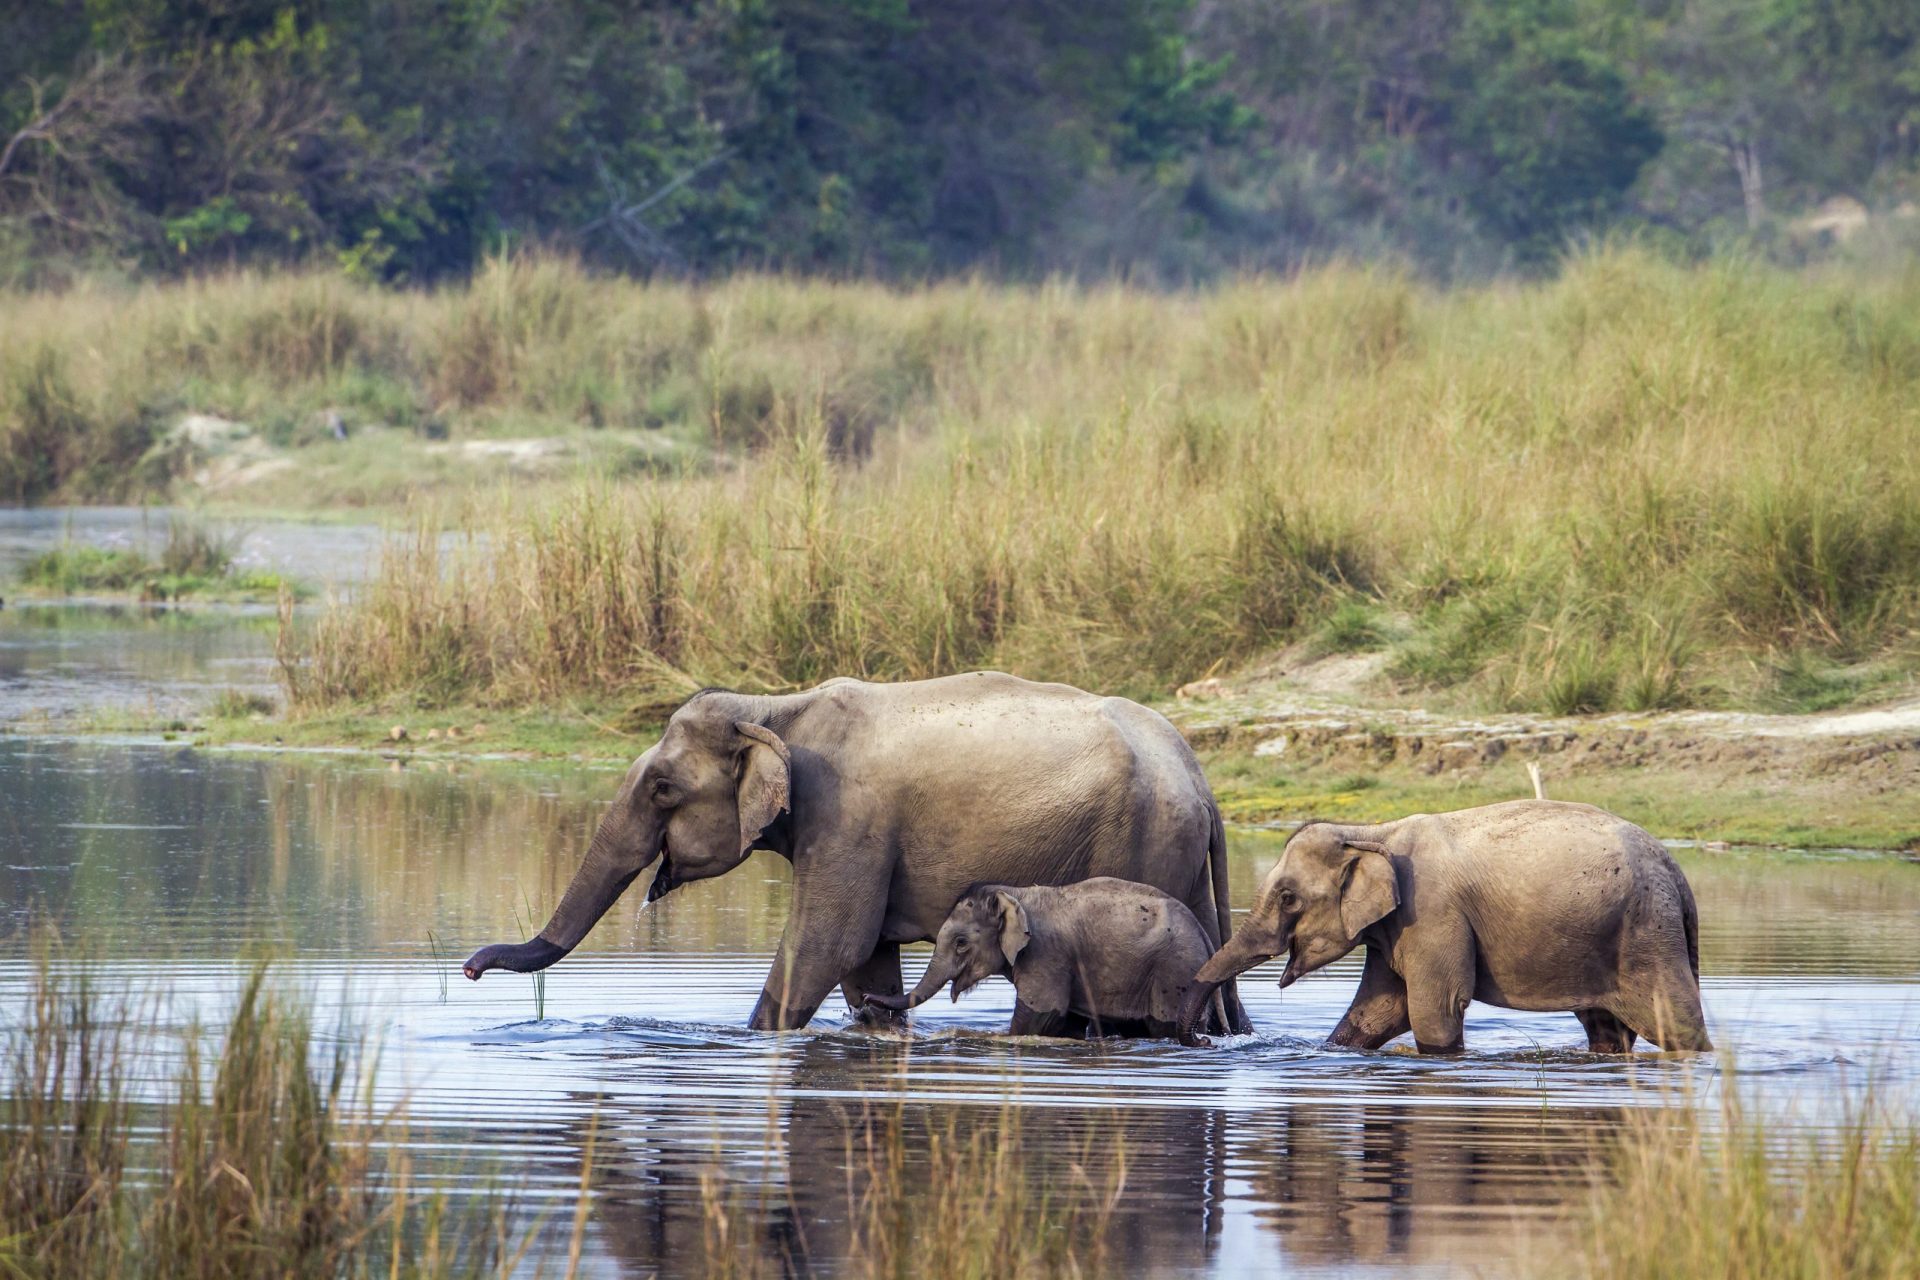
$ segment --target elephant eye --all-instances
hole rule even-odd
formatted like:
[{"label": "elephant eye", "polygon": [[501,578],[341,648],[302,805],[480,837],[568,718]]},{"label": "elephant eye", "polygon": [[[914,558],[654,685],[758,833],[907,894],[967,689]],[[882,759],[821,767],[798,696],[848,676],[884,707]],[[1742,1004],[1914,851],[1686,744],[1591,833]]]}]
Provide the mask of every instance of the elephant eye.
[{"label": "elephant eye", "polygon": [[650,786],[650,794],[654,802],[664,807],[672,805],[676,798],[676,791],[675,786],[671,779],[660,777],[653,780]]},{"label": "elephant eye", "polygon": [[960,937],[955,940],[954,946],[956,951],[964,951],[968,949],[969,943],[965,937]]},{"label": "elephant eye", "polygon": [[1297,897],[1291,889],[1282,889],[1279,895],[1279,902],[1283,909],[1292,910],[1297,904]]}]

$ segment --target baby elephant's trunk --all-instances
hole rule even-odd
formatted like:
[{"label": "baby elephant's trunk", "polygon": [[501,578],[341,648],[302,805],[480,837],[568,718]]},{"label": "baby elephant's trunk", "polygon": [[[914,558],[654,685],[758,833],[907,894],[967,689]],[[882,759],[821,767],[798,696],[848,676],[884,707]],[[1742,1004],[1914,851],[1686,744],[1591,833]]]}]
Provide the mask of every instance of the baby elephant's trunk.
[{"label": "baby elephant's trunk", "polygon": [[931,997],[951,976],[952,964],[936,951],[921,979],[913,991],[904,995],[867,994],[864,1002],[875,1007],[897,1012],[918,1007]]}]

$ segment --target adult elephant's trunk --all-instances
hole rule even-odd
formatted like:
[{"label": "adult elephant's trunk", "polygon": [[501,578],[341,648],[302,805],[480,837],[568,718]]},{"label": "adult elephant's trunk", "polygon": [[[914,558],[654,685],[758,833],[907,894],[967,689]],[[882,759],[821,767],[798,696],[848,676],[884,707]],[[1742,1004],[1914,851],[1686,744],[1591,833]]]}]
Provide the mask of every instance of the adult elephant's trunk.
[{"label": "adult elephant's trunk", "polygon": [[953,977],[955,967],[950,958],[944,957],[936,951],[920,981],[912,991],[904,995],[867,995],[866,1003],[896,1012],[917,1007],[925,1002]]},{"label": "adult elephant's trunk", "polygon": [[[464,965],[465,976],[476,981],[487,970],[498,968],[528,973],[546,968],[572,951],[634,879],[660,856],[664,846],[665,816],[647,805],[643,816],[635,817],[624,791],[598,826],[586,856],[548,922],[536,937],[522,944],[494,944],[477,951]],[[668,867],[662,867],[661,876],[669,876]]]}]

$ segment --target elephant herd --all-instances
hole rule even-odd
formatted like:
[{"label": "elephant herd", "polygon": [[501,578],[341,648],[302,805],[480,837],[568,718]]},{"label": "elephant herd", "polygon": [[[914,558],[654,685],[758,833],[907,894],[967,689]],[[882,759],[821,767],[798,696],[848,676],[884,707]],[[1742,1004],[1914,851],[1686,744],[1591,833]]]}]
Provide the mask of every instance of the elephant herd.
[{"label": "elephant herd", "polygon": [[[986,672],[886,685],[841,678],[800,693],[767,697],[703,689],[673,714],[660,741],[634,761],[553,916],[533,940],[481,948],[464,972],[541,970],[569,953],[641,872],[657,865],[647,900],[732,869],[761,848],[792,864],[792,909],[749,1026],[774,1031],[804,1027],[835,986],[866,1017],[896,1018],[949,983],[955,998],[989,975],[1009,976],[1017,996],[1010,1030],[1028,1035],[1153,1034],[1204,1046],[1203,1031],[1238,1035],[1252,1030],[1233,980],[1255,965],[1285,955],[1284,986],[1364,945],[1360,987],[1330,1042],[1370,1050],[1411,1031],[1421,1053],[1459,1052],[1468,1002],[1578,1015],[1594,1052],[1627,1052],[1641,1036],[1668,1050],[1710,1049],[1698,986],[1698,917],[1689,885],[1663,846],[1639,827],[1591,806],[1527,800],[1373,825],[1306,824],[1288,841],[1238,932],[1232,929],[1224,825],[1197,758],[1167,719],[1128,700]],[[900,945],[932,940],[936,950],[911,994],[901,980]]]}]

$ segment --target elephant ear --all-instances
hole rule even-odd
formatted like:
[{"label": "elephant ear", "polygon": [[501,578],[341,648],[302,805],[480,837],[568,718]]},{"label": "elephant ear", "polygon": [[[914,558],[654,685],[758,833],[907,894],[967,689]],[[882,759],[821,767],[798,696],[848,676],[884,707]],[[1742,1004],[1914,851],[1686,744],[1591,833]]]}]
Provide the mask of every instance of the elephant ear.
[{"label": "elephant ear", "polygon": [[744,856],[765,828],[790,807],[790,752],[784,741],[767,727],[741,720],[734,726],[745,742],[739,758],[737,793],[741,843],[740,853]]},{"label": "elephant ear", "polygon": [[1010,967],[1031,940],[1028,917],[1024,907],[1008,893],[1000,892],[995,895],[995,902],[1001,919],[1000,946],[1007,962]]},{"label": "elephant ear", "polygon": [[1348,845],[1355,855],[1344,865],[1339,902],[1339,913],[1342,927],[1350,939],[1397,908],[1399,899],[1396,875],[1382,845]]}]

